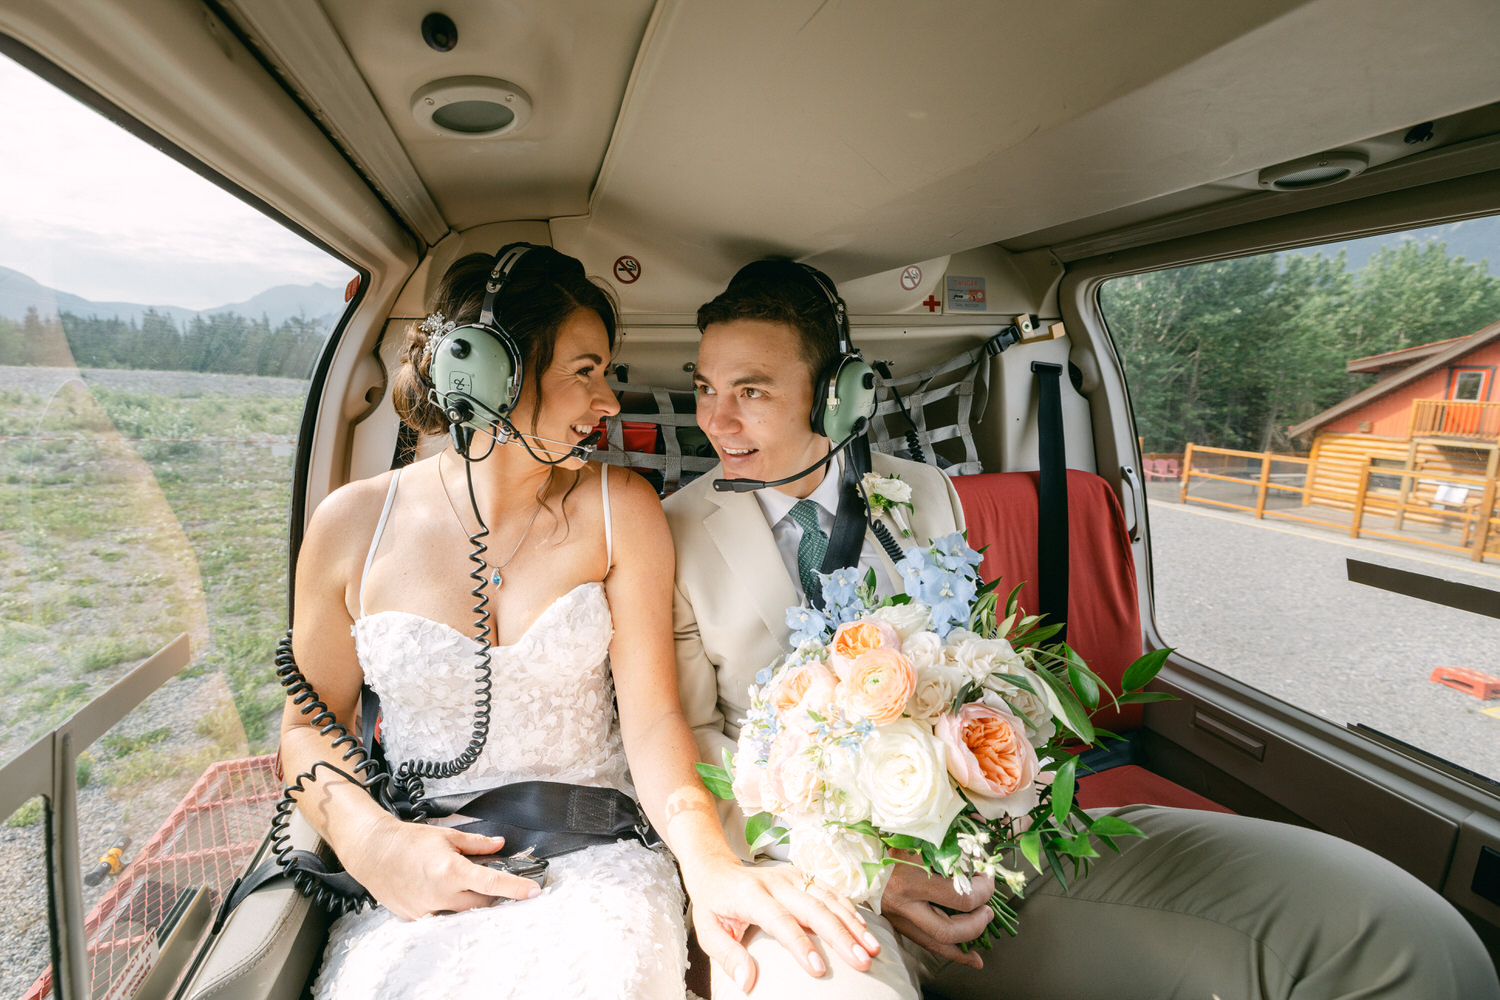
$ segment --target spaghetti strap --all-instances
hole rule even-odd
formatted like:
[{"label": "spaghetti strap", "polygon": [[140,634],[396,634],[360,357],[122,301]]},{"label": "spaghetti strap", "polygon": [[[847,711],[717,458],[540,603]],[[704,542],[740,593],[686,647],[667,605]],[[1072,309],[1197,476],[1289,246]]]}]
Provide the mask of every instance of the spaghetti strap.
[{"label": "spaghetti strap", "polygon": [[602,505],[604,518],[606,549],[606,574],[612,567],[612,527],[608,480],[609,466],[601,464],[601,483]]},{"label": "spaghetti strap", "polygon": [[363,600],[364,586],[375,554],[395,498],[401,472],[399,468],[394,470],[386,499],[373,536],[361,574],[358,595],[360,617],[364,617]]}]

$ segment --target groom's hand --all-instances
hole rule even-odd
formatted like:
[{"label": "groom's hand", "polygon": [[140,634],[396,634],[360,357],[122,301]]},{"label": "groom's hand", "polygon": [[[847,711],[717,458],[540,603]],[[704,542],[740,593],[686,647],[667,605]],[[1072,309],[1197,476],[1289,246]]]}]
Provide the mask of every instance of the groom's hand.
[{"label": "groom's hand", "polygon": [[882,913],[896,930],[920,946],[940,957],[978,969],[982,968],[983,962],[978,953],[960,951],[959,945],[973,940],[982,933],[992,916],[987,903],[996,888],[992,877],[974,876],[969,894],[956,893],[951,879],[930,874],[911,864],[896,864],[882,898]]}]

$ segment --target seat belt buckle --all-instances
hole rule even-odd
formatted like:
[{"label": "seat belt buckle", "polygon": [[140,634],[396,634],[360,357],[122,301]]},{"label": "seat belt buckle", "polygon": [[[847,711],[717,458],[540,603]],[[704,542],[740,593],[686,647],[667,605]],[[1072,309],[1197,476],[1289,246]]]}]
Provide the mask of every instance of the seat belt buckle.
[{"label": "seat belt buckle", "polygon": [[986,354],[991,357],[997,356],[1009,347],[1019,342],[1024,335],[1021,329],[1015,324],[1009,324],[985,342],[983,349]]}]

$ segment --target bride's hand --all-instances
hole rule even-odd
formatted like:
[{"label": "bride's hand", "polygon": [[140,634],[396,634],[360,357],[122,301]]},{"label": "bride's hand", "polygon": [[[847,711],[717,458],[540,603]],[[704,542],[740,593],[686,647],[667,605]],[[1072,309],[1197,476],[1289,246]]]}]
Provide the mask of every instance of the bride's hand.
[{"label": "bride's hand", "polygon": [[505,840],[425,824],[404,822],[387,815],[344,860],[346,870],[362,884],[379,903],[402,918],[411,919],[438,912],[450,912],[491,905],[498,898],[527,899],[541,891],[536,882],[474,863],[468,856],[493,854],[500,850]]},{"label": "bride's hand", "polygon": [[813,977],[821,977],[828,969],[808,931],[817,935],[825,950],[836,954],[848,967],[867,972],[880,946],[851,901],[815,884],[807,887],[789,864],[748,867],[735,862],[716,865],[709,871],[683,871],[686,888],[693,904],[693,922],[702,950],[747,992],[754,987],[756,967],[741,939],[752,924],[776,938]]}]

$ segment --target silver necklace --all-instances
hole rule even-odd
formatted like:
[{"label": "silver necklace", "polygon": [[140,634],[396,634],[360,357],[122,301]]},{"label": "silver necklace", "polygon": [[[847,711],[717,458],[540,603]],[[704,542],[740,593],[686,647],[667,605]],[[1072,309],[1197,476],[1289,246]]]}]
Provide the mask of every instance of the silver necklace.
[{"label": "silver necklace", "polygon": [[[502,572],[515,557],[528,535],[543,506],[542,500],[538,500],[537,505],[511,552],[504,562],[493,568],[489,581],[498,590],[503,584]],[[458,510],[446,485],[446,480],[442,473],[440,455],[438,468],[440,485],[457,522],[462,530],[468,535],[467,528]]]}]

